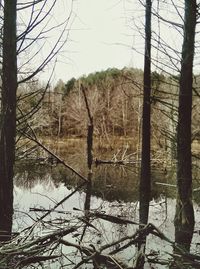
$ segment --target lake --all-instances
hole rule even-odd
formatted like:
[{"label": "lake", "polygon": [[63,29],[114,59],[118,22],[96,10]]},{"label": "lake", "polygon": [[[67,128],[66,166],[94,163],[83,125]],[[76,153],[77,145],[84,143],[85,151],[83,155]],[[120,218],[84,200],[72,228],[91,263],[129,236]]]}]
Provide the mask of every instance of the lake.
[{"label": "lake", "polygon": [[[85,251],[100,250],[105,249],[104,253],[109,261],[101,264],[99,268],[133,268],[137,252],[136,244],[128,245],[128,241],[138,231],[139,215],[138,189],[140,169],[136,154],[128,145],[127,141],[122,141],[116,149],[95,149],[94,157],[100,160],[109,160],[116,163],[93,165],[92,184],[85,183],[72,172],[61,164],[57,164],[42,151],[36,156],[31,156],[27,159],[17,161],[15,170],[14,207],[15,211],[13,225],[14,232],[18,232],[28,227],[35,226],[31,234],[32,238],[40,237],[65,227],[76,227],[75,231],[64,237],[69,246],[59,244],[48,249],[48,253],[58,254],[59,257],[44,263],[45,268],[74,268],[85,259]],[[170,166],[160,160],[153,160],[152,179],[152,197],[150,205],[150,213],[149,222],[153,224],[171,240],[174,241],[174,223],[176,190],[175,183],[175,166]],[[83,176],[87,177],[87,166],[85,141],[74,140],[55,143],[45,141],[46,145],[56,154]],[[168,265],[155,264],[156,257],[166,261],[172,257],[167,253],[172,253],[172,245],[158,237],[150,234],[147,241],[147,251],[149,259],[145,264],[145,268],[169,268]],[[200,231],[199,205],[200,201],[198,190],[194,194],[194,204],[196,220],[195,231]],[[195,233],[191,247],[193,253],[199,253],[199,235]],[[87,260],[78,268],[96,268],[91,259]],[[195,170],[194,188],[198,188],[198,174]],[[71,195],[67,200],[51,211],[61,200]],[[117,164],[119,160],[126,160],[126,165]],[[38,221],[44,214],[48,214],[42,220]],[[81,251],[78,246],[82,245],[85,249]],[[120,219],[126,220],[120,224]],[[27,268],[34,268],[27,264]],[[112,261],[114,256],[117,261]],[[76,192],[77,186],[81,186]],[[112,258],[107,257],[112,254]],[[101,256],[101,260],[106,258]],[[130,238],[125,240],[128,235]],[[41,266],[37,263],[36,267]]]}]

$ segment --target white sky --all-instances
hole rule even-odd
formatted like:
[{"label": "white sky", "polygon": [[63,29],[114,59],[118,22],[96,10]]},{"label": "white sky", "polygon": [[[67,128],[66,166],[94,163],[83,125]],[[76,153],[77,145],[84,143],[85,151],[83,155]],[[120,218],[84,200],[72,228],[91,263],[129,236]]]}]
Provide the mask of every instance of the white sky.
[{"label": "white sky", "polygon": [[[57,8],[52,18],[56,26],[68,17],[72,1],[73,3],[73,13],[71,17],[73,23],[69,22],[69,36],[68,41],[63,50],[59,55],[53,79],[53,85],[60,79],[66,82],[73,77],[77,78],[83,75],[87,75],[92,72],[99,71],[115,67],[121,69],[124,67],[143,68],[144,40],[141,36],[144,36],[144,9],[139,0],[57,0]],[[180,64],[180,54],[175,53],[177,51],[181,52],[182,36],[181,29],[161,21],[155,16],[153,16],[152,29],[152,54],[154,58],[154,62],[151,69],[160,71],[169,69],[170,73],[177,74]],[[164,1],[155,1],[153,7],[153,13],[159,11],[163,18],[178,23],[182,23],[182,17],[177,14],[177,7]],[[50,64],[48,68],[39,78],[41,80],[47,80],[53,68]],[[178,8],[180,14],[184,14],[181,4]],[[56,34],[59,36],[59,31],[55,29]],[[43,50],[44,56],[47,52],[46,49]],[[51,38],[49,44],[53,43]]]},{"label": "white sky", "polygon": [[[76,0],[74,3],[74,11],[77,15],[71,28],[70,35],[70,39],[65,48],[65,52],[60,55],[55,72],[54,78],[54,82],[61,78],[64,82],[73,77],[78,77],[84,74],[86,75],[92,72],[99,71],[114,67],[121,68],[125,66],[143,68],[143,57],[136,54],[129,46],[134,45],[134,34],[130,27],[132,23],[128,21],[129,13],[129,8],[131,8],[130,13],[133,12],[133,1],[113,0]],[[44,79],[48,72],[44,75]]]}]

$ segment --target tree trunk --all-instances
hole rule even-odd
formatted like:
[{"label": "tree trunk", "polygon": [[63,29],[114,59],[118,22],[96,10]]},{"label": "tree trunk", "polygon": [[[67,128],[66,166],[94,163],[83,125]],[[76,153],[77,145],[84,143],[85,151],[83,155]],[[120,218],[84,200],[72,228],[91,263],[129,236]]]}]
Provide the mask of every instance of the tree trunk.
[{"label": "tree trunk", "polygon": [[[144,68],[144,78],[143,101],[142,124],[142,141],[141,164],[141,175],[140,179],[139,202],[139,218],[140,224],[145,224],[148,222],[149,206],[150,196],[151,192],[150,157],[150,118],[151,108],[150,104],[151,92],[151,14],[152,0],[146,0],[145,21],[145,45]],[[146,238],[144,237],[138,245],[138,249],[139,253],[143,253],[144,254],[146,246]],[[143,269],[145,261],[144,255],[140,255],[138,260],[137,267],[139,269]]]},{"label": "tree trunk", "polygon": [[152,0],[146,0],[145,29],[145,49],[144,72],[144,86],[143,101],[142,124],[142,144],[141,163],[141,167],[140,190],[140,223],[146,224],[148,221],[149,204],[151,188],[150,161],[150,118],[151,108],[150,104],[151,92],[151,12]]},{"label": "tree trunk", "polygon": [[177,199],[175,221],[175,239],[177,243],[189,250],[193,234],[194,224],[194,213],[192,201],[192,168],[191,145],[191,122],[192,100],[193,67],[194,50],[195,42],[195,32],[197,8],[196,1],[192,0],[185,0],[185,8],[184,31],[184,39],[182,49],[182,53],[181,74],[180,78],[179,101],[178,130],[177,128],[177,188],[178,190]]},{"label": "tree trunk", "polygon": [[5,239],[2,235],[4,230],[9,236],[12,229],[13,201],[13,169],[15,158],[15,147],[16,125],[16,101],[17,79],[17,71],[16,48],[16,0],[4,0],[4,19],[3,46],[3,55],[2,78],[2,103],[1,107],[0,138],[0,229],[2,232],[0,235],[0,240]]}]

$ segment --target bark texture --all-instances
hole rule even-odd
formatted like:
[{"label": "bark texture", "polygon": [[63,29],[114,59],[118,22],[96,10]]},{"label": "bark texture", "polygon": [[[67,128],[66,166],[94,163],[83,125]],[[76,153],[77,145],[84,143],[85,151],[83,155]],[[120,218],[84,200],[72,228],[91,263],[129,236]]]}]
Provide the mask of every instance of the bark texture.
[{"label": "bark texture", "polygon": [[175,239],[178,244],[180,244],[187,249],[189,249],[193,234],[194,226],[194,213],[192,201],[192,165],[191,142],[191,123],[192,101],[193,69],[193,65],[195,41],[195,34],[196,20],[197,8],[196,1],[192,0],[185,0],[184,36],[184,39],[182,49],[182,57],[180,81],[179,98],[179,105],[177,137],[177,188],[178,190],[177,199],[175,221]]},{"label": "bark texture", "polygon": [[141,167],[140,190],[140,223],[146,224],[148,222],[149,204],[151,188],[151,183],[150,160],[150,134],[151,130],[150,126],[151,110],[151,104],[150,106],[151,100],[151,12],[152,0],[146,0],[145,24],[145,43],[144,78],[144,82],[143,105],[143,111],[142,118],[143,116],[142,125],[142,146]]},{"label": "bark texture", "polygon": [[[13,201],[13,169],[15,158],[15,147],[16,125],[16,101],[17,79],[17,70],[16,47],[16,0],[4,0],[4,20],[3,43],[3,55],[2,78],[2,99],[1,108],[0,131],[0,231],[10,234],[12,229]],[[3,240],[3,236],[0,236],[0,239]]]},{"label": "bark texture", "polygon": [[[145,15],[145,45],[144,68],[144,76],[143,81],[144,85],[143,92],[143,101],[142,124],[142,141],[141,164],[141,175],[140,179],[139,202],[139,216],[140,224],[144,224],[148,223],[149,208],[149,204],[151,191],[151,180],[150,157],[150,152],[151,148],[150,144],[151,134],[150,135],[151,130],[150,126],[151,114],[151,57],[151,16],[152,0],[146,0]],[[136,267],[139,269],[143,269],[145,261],[144,255],[146,246],[146,237],[142,237],[138,245],[138,251],[143,254],[139,256],[138,261]]]}]

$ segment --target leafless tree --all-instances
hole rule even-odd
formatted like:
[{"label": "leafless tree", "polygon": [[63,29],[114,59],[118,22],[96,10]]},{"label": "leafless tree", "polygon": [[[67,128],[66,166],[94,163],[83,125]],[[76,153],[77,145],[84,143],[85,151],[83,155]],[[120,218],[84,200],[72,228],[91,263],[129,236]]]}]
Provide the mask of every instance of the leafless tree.
[{"label": "leafless tree", "polygon": [[178,244],[180,244],[187,249],[189,249],[193,234],[194,228],[194,213],[192,201],[192,164],[191,143],[192,139],[191,130],[192,97],[193,87],[193,66],[195,42],[195,34],[197,14],[197,5],[196,1],[185,0],[184,34],[184,39],[182,49],[181,74],[180,75],[179,103],[178,116],[177,145],[177,187],[178,189],[175,222],[175,239]]},{"label": "leafless tree", "polygon": [[[58,52],[62,50],[67,40],[69,32],[69,25],[72,14],[72,4],[67,15],[62,22],[55,18],[53,12],[59,1],[53,0],[49,1],[45,0],[21,1],[21,2],[5,0],[0,3],[1,11],[0,25],[3,30],[1,37],[2,43],[2,87],[1,92],[2,96],[1,109],[1,117],[0,128],[1,132],[0,139],[0,205],[0,229],[2,232],[2,241],[5,234],[10,234],[12,227],[13,201],[13,169],[15,158],[16,124],[17,118],[24,123],[32,113],[38,109],[38,103],[32,111],[25,112],[17,103],[17,89],[20,84],[28,82],[32,80],[57,56]],[[46,39],[53,31],[60,33],[56,36],[54,36],[49,45]],[[39,56],[43,49],[48,53],[43,57]],[[27,128],[22,124],[21,132]],[[27,92],[23,100],[28,96]]]}]

